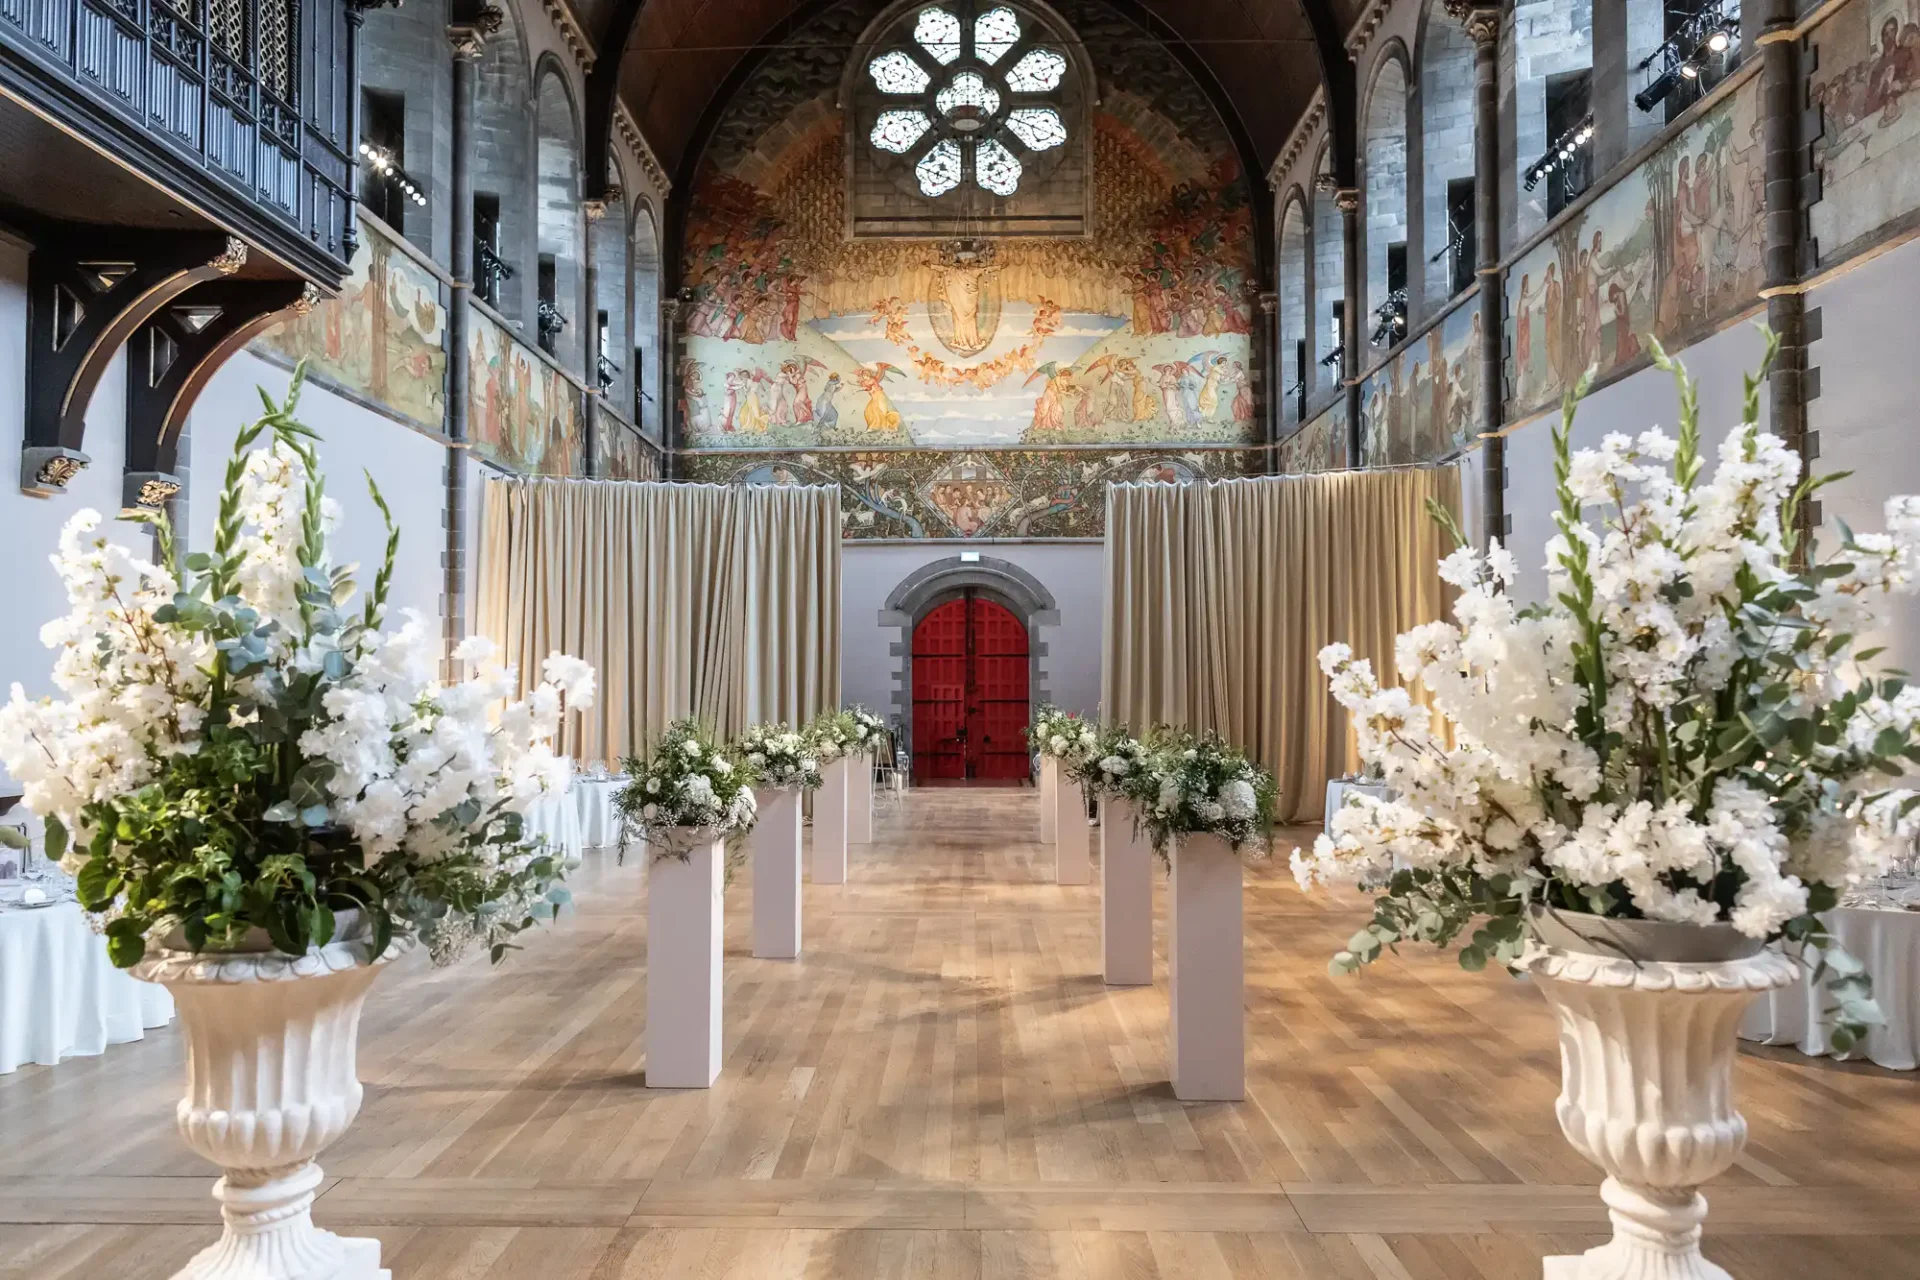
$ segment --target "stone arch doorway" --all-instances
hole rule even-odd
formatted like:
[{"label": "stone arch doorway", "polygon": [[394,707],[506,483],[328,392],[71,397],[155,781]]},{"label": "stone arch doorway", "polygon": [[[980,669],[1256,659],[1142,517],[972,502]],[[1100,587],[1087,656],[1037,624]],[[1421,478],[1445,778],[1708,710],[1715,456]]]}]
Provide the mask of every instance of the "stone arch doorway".
[{"label": "stone arch doorway", "polygon": [[906,576],[890,593],[878,619],[880,626],[898,632],[889,650],[895,662],[891,715],[903,743],[915,743],[913,664],[915,630],[936,608],[969,595],[1001,605],[1018,621],[1027,639],[1027,712],[1020,717],[1023,724],[1031,718],[1032,707],[1048,700],[1049,647],[1040,638],[1039,627],[1058,626],[1060,619],[1055,597],[1036,577],[1012,561],[969,552],[925,564]]},{"label": "stone arch doorway", "polygon": [[1030,715],[1029,635],[1025,626],[1008,607],[974,587],[965,587],[960,597],[935,606],[914,628],[912,641],[913,779],[916,785],[943,782],[1020,782],[1030,774],[1024,731]]}]

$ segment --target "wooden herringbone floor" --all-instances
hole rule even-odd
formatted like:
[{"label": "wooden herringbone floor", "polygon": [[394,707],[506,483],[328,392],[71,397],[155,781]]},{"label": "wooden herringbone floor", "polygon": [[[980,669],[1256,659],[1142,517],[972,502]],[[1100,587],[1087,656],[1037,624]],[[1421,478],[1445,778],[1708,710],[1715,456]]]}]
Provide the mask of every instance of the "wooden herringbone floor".
[{"label": "wooden herringbone floor", "polygon": [[[1365,916],[1357,902],[1304,898],[1278,861],[1248,871],[1249,1098],[1239,1105],[1181,1105],[1165,1085],[1166,974],[1151,988],[1109,991],[1099,979],[1097,889],[1052,886],[1031,790],[916,792],[855,855],[849,887],[807,889],[805,959],[794,964],[749,957],[745,878],[729,891],[726,1068],[712,1091],[650,1093],[644,1086],[644,873],[595,853],[576,881],[577,910],[497,970],[478,960],[438,973],[412,957],[384,977],[368,1007],[361,1057],[367,1102],[353,1131],[324,1158],[329,1180],[315,1210],[323,1225],[381,1237],[396,1280],[622,1280],[817,1277],[1272,1277],[1290,1280],[1533,1280],[1541,1257],[1597,1243],[1603,1219],[1594,1172],[1561,1139],[1551,1113],[1559,1069],[1551,1020],[1534,992],[1500,974],[1466,975],[1444,957],[1407,957],[1357,980],[1326,977],[1323,961]],[[211,1235],[210,1175],[173,1135],[180,1037],[172,1028],[104,1055],[0,1079],[0,1275],[49,1280],[164,1278]],[[1773,1051],[1741,1054],[1737,1082],[1753,1138],[1741,1163],[1711,1189],[1708,1253],[1742,1280],[1913,1280],[1920,1275],[1920,1080]]]}]

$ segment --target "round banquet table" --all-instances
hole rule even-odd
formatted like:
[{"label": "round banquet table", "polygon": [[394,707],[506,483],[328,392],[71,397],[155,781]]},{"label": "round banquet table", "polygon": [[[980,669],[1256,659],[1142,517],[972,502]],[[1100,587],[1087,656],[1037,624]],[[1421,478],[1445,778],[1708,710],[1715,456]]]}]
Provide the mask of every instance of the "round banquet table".
[{"label": "round banquet table", "polygon": [[104,939],[92,931],[76,902],[65,901],[43,908],[0,907],[0,1074],[10,1073],[25,1063],[53,1066],[66,1057],[99,1055],[109,1045],[142,1039],[146,1030],[167,1024],[173,1017],[173,1000],[164,987],[135,979],[110,965]]},{"label": "round banquet table", "polygon": [[620,816],[614,805],[614,795],[629,781],[624,777],[595,778],[583,776],[575,779],[574,791],[582,844],[589,849],[610,848],[618,845],[620,830]]},{"label": "round banquet table", "polygon": [[[1837,908],[1826,913],[1827,927],[1852,956],[1860,960],[1873,980],[1873,994],[1887,1022],[1870,1030],[1863,1043],[1846,1056],[1864,1057],[1885,1068],[1904,1071],[1920,1068],[1920,925],[1920,912],[1891,908]],[[1820,1056],[1830,1052],[1822,1013],[1830,1001],[1807,973],[1795,984],[1771,992],[1753,1002],[1740,1028],[1741,1038],[1771,1044],[1793,1044],[1806,1054]]]},{"label": "round banquet table", "polygon": [[573,790],[578,784],[577,779],[567,790],[544,795],[528,807],[523,820],[523,833],[526,838],[544,837],[547,849],[558,855],[563,868],[578,866],[582,861],[583,849],[579,811]]}]

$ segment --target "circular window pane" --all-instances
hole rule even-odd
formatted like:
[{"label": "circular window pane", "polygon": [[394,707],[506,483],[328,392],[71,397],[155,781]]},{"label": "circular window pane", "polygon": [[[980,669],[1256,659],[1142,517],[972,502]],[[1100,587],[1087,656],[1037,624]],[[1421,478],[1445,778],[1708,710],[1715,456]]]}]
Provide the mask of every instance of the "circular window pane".
[{"label": "circular window pane", "polygon": [[904,51],[896,49],[879,56],[869,64],[870,73],[876,85],[882,92],[892,94],[911,94],[923,92],[931,82],[930,74],[912,57]]},{"label": "circular window pane", "polygon": [[976,55],[984,62],[990,65],[996,64],[1018,42],[1021,32],[1019,20],[1012,10],[1004,7],[997,7],[977,16],[974,26],[974,47]]},{"label": "circular window pane", "polygon": [[975,154],[975,177],[980,186],[997,195],[1008,196],[1016,192],[1023,169],[1018,159],[997,140],[990,138],[978,142]]},{"label": "circular window pane", "polygon": [[1016,92],[1048,92],[1058,88],[1063,78],[1067,63],[1063,55],[1056,51],[1042,48],[1029,51],[1017,61],[1007,78],[1009,87]]},{"label": "circular window pane", "polygon": [[952,139],[946,139],[935,145],[919,161],[915,170],[921,192],[931,197],[937,197],[951,190],[960,183],[962,164],[960,144]]},{"label": "circular window pane", "polygon": [[912,110],[889,110],[880,114],[870,135],[871,143],[880,149],[897,154],[908,152],[931,127],[931,121],[923,112]]},{"label": "circular window pane", "polygon": [[943,113],[953,120],[955,127],[965,130],[977,129],[999,110],[1001,100],[999,92],[988,85],[982,77],[972,71],[962,71],[936,94],[936,104]]},{"label": "circular window pane", "polygon": [[950,64],[961,55],[961,22],[951,12],[937,8],[929,8],[921,11],[915,29],[915,41],[943,65]]},{"label": "circular window pane", "polygon": [[1067,136],[1065,125],[1057,112],[1050,108],[1020,108],[1011,112],[1007,120],[1007,127],[1025,146],[1035,151],[1046,150],[1064,143]]}]

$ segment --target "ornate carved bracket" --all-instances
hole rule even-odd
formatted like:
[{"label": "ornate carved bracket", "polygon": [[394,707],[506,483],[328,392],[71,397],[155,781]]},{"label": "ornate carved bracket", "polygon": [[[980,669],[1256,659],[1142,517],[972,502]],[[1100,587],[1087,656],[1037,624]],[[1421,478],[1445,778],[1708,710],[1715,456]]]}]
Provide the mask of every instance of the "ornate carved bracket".
[{"label": "ornate carved bracket", "polygon": [[1445,0],[1445,9],[1449,17],[1462,24],[1470,38],[1477,44],[1490,44],[1498,41],[1503,16],[1500,5],[1486,0]]},{"label": "ornate carved bracket", "polygon": [[483,55],[486,39],[500,31],[504,23],[504,10],[491,5],[484,5],[467,12],[465,6],[456,6],[454,16],[447,29],[455,59],[477,60]]},{"label": "ornate carved bracket", "polygon": [[138,330],[129,344],[126,461],[123,500],[124,508],[160,508],[183,487],[184,479],[176,472],[178,445],[187,416],[209,379],[230,356],[274,322],[312,310],[319,297],[312,285],[296,281],[215,280],[197,285],[161,309]]},{"label": "ornate carved bracket", "polygon": [[100,252],[98,237],[49,236],[38,243],[29,259],[26,421],[21,476],[22,491],[37,496],[57,495],[90,460],[83,450],[86,411],[109,362],[140,326],[170,302],[196,285],[234,275],[246,261],[247,246],[236,238],[217,233],[154,233],[117,235],[112,253]]}]

